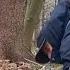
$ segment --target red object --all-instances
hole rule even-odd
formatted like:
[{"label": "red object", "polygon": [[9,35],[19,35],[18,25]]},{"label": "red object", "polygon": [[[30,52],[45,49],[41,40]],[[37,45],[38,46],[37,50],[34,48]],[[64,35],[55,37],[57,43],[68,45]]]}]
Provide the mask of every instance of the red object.
[{"label": "red object", "polygon": [[46,43],[43,49],[43,51],[47,54],[49,58],[51,58],[52,50],[53,50],[52,46],[48,43]]}]

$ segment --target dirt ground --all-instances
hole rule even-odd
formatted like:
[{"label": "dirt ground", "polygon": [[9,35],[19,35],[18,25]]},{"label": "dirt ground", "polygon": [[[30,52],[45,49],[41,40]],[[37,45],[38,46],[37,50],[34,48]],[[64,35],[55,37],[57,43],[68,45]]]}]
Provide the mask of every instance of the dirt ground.
[{"label": "dirt ground", "polygon": [[27,62],[21,62],[23,61],[17,62],[12,62],[9,60],[0,60],[0,70],[38,70],[43,67],[41,66],[43,65],[39,65],[36,63],[31,61]]},{"label": "dirt ground", "polygon": [[0,60],[0,70],[31,70],[31,68],[30,64],[22,62],[13,63],[9,61],[11,60]]},{"label": "dirt ground", "polygon": [[41,65],[35,62],[31,61],[28,60],[28,62],[24,62],[20,61],[21,62],[14,62],[16,63],[9,61],[11,60],[0,60],[0,70],[62,70],[63,66],[64,65],[56,64],[51,64],[49,63],[45,65]]}]

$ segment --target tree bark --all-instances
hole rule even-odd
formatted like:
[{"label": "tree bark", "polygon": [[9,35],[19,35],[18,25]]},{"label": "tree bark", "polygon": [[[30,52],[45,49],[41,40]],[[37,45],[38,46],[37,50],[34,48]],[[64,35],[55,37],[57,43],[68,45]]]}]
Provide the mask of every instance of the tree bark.
[{"label": "tree bark", "polygon": [[42,8],[43,0],[30,0],[30,2],[28,2],[32,4],[29,4],[28,4],[25,18],[24,25],[25,23],[24,28],[24,45],[30,50],[31,50],[32,44],[32,38],[34,30],[34,28],[35,30],[39,22],[39,16]]},{"label": "tree bark", "polygon": [[[26,14],[26,18],[25,16],[26,6],[26,0],[0,0],[0,59],[9,59],[13,61],[18,61],[22,60],[23,62],[24,58],[33,59],[33,55],[32,55],[30,50],[31,46],[32,37],[33,33],[33,31],[36,27],[37,23],[38,25],[39,19],[39,15],[41,10],[42,4],[42,0],[31,0],[31,4],[30,9],[29,7]],[[25,19],[25,27],[24,24],[24,17]]]},{"label": "tree bark", "polygon": [[24,28],[23,29],[24,25],[24,21],[26,6],[26,0],[0,0],[0,59],[9,59],[13,61],[21,60],[22,59],[23,61],[22,55],[26,56],[25,55],[25,52],[24,54],[22,53],[23,43],[23,36],[22,38],[23,32],[22,31]]}]

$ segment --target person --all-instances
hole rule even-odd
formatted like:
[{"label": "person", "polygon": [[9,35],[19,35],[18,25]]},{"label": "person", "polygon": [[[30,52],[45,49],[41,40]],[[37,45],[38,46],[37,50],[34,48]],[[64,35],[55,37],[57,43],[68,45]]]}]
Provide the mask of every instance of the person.
[{"label": "person", "polygon": [[64,68],[63,66],[63,70],[69,70],[70,64],[70,21],[69,23],[70,17],[70,0],[60,0],[58,4],[54,9],[48,22],[47,20],[41,31],[37,39],[37,46],[39,49],[38,53],[37,53],[35,58],[38,63],[42,63],[42,64],[46,63],[50,61],[51,62],[59,63],[63,64]]}]

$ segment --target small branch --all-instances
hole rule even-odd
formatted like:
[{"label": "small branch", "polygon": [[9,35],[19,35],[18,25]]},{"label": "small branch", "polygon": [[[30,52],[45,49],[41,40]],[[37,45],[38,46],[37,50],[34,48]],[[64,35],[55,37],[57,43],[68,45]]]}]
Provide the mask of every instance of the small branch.
[{"label": "small branch", "polygon": [[42,66],[44,66],[40,64],[30,60],[26,58],[24,58],[25,60],[31,63]]}]

